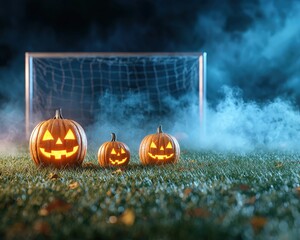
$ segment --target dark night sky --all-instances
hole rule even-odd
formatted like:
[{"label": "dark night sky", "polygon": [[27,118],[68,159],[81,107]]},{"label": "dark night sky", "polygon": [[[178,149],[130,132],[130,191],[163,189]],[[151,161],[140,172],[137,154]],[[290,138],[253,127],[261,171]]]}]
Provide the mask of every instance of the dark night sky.
[{"label": "dark night sky", "polygon": [[[12,143],[20,139],[19,126],[24,125],[24,52],[29,51],[33,52],[84,51],[115,52],[119,51],[134,52],[152,51],[171,52],[206,51],[208,55],[207,68],[207,97],[209,102],[208,129],[210,133],[204,141],[207,146],[216,147],[221,149],[250,148],[263,145],[273,149],[284,148],[298,149],[300,138],[299,124],[300,88],[300,1],[242,0],[190,0],[186,1],[164,0],[111,0],[106,2],[98,0],[2,0],[0,6],[0,79],[1,83],[0,94],[0,142],[3,150],[8,149],[5,143]],[[189,138],[191,143],[198,141],[200,136],[196,135]],[[95,130],[105,136],[104,132],[117,126],[109,126],[105,131]],[[240,96],[230,96],[232,92],[239,92]],[[185,118],[192,119],[187,113]]]},{"label": "dark night sky", "polygon": [[139,0],[113,0],[104,2],[97,0],[84,1],[80,0],[53,0],[49,1],[31,0],[2,1],[0,12],[0,74],[1,86],[0,95],[1,105],[11,101],[17,102],[23,106],[24,86],[24,52],[29,51],[161,51],[206,51],[208,55],[208,99],[212,104],[220,95],[221,86],[226,85],[242,89],[244,99],[261,102],[268,101],[278,97],[288,98],[300,105],[300,62],[299,58],[300,40],[300,3],[296,1],[287,1],[231,0],[223,1],[213,0],[167,1]]}]

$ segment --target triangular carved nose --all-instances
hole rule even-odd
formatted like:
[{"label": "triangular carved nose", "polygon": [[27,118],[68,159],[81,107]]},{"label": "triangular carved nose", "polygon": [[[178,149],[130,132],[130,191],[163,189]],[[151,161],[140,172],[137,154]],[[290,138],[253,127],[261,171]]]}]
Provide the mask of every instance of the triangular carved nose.
[{"label": "triangular carved nose", "polygon": [[62,144],[62,142],[60,138],[59,137],[56,143],[57,144]]}]

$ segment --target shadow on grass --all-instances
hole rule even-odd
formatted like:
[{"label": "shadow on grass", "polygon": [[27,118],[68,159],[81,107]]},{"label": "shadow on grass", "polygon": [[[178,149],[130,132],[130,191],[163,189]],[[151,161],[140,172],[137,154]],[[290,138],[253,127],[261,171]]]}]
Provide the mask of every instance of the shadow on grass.
[{"label": "shadow on grass", "polygon": [[108,171],[107,170],[115,171],[119,170],[123,171],[138,170],[148,169],[167,168],[174,168],[178,164],[170,164],[152,165],[143,165],[139,163],[134,162],[129,164],[126,166],[119,166],[121,167],[115,166],[101,167],[100,165],[90,162],[85,162],[81,167],[77,167],[76,170],[93,170],[97,171],[102,170]]}]

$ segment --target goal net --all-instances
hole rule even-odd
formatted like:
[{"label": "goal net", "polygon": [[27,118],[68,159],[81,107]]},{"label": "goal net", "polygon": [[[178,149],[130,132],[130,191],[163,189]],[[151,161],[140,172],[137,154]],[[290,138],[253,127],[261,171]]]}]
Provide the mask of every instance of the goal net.
[{"label": "goal net", "polygon": [[140,127],[154,120],[154,125],[163,123],[168,119],[178,116],[179,111],[182,115],[181,110],[193,105],[198,105],[199,125],[203,117],[205,92],[205,54],[199,53],[121,53],[26,53],[26,134],[29,135],[34,125],[41,120],[51,118],[57,108],[62,108],[64,117],[74,119],[85,127],[96,123],[101,124],[112,122],[117,124],[134,119]]}]

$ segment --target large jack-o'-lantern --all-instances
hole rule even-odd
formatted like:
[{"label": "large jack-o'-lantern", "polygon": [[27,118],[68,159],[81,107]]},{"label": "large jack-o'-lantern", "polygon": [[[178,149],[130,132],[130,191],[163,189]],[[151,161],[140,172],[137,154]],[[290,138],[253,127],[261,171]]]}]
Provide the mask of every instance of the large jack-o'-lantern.
[{"label": "large jack-o'-lantern", "polygon": [[163,127],[159,126],[157,132],[157,133],[146,136],[142,141],[140,145],[139,152],[141,163],[145,165],[150,164],[159,164],[174,163],[179,160],[180,153],[180,149],[178,141],[172,136],[168,134],[162,132],[162,128]]},{"label": "large jack-o'-lantern", "polygon": [[116,137],[115,133],[112,133],[112,139],[110,142],[106,142],[101,145],[98,151],[98,161],[101,167],[120,167],[128,165],[130,158],[130,151],[127,145],[121,142],[116,141]]},{"label": "large jack-o'-lantern", "polygon": [[57,110],[54,118],[42,122],[37,125],[32,132],[30,139],[29,145],[30,151],[31,156],[34,161],[36,165],[52,165],[58,167],[73,166],[77,166],[81,165],[86,154],[87,148],[87,141],[85,133],[82,127],[76,122],[72,120],[62,118],[61,110]]}]

